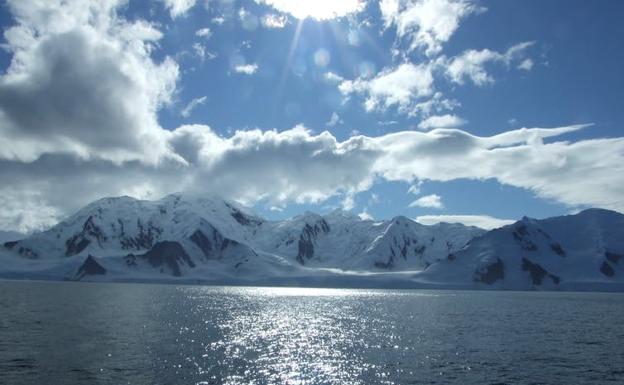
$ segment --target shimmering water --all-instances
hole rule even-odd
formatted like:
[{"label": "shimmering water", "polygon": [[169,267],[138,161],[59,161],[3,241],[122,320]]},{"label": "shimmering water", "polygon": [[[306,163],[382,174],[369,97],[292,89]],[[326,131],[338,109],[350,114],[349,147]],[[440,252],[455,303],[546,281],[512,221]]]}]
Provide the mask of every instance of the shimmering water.
[{"label": "shimmering water", "polygon": [[0,384],[433,384],[583,384],[624,383],[624,294],[419,291],[209,287],[159,285],[0,282]]}]

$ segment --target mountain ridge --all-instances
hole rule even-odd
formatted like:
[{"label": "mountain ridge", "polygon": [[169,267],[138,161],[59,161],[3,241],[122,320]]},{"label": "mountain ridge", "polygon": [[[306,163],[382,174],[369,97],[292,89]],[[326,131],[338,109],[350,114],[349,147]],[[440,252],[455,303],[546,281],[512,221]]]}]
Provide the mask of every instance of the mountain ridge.
[{"label": "mountain ridge", "polygon": [[141,200],[125,196],[104,198],[94,201],[48,230],[18,241],[6,242],[0,250],[0,277],[113,281],[160,281],[251,284],[255,282],[273,284],[292,282],[307,285],[325,281],[334,286],[346,282],[393,287],[450,287],[527,290],[570,290],[583,287],[620,290],[624,284],[624,215],[604,209],[588,209],[576,214],[538,220],[525,217],[512,224],[488,231],[471,226],[449,223],[424,225],[404,216],[381,221],[365,220],[354,214],[339,210],[323,215],[307,212],[283,221],[268,220],[239,204],[214,195],[172,194],[156,201]]}]

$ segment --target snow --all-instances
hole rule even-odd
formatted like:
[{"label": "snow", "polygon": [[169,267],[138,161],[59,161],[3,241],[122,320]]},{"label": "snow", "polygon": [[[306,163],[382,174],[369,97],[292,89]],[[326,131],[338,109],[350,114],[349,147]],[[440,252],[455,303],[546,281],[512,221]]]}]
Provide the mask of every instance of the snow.
[{"label": "snow", "polygon": [[[35,234],[0,248],[0,277],[35,279],[76,279],[104,281],[144,281],[206,283],[307,285],[386,287],[446,287],[453,288],[543,290],[619,290],[624,287],[624,215],[607,210],[591,209],[578,214],[541,220],[525,218],[513,224],[489,231],[458,224],[423,225],[403,216],[375,222],[343,210],[336,210],[324,216],[308,212],[285,221],[269,221],[237,203],[212,195],[173,194],[156,201],[139,200],[128,197],[106,198],[93,202],[47,231]],[[104,270],[106,274],[76,274],[89,256],[96,272]],[[158,251],[163,242],[172,246],[166,251]]]}]

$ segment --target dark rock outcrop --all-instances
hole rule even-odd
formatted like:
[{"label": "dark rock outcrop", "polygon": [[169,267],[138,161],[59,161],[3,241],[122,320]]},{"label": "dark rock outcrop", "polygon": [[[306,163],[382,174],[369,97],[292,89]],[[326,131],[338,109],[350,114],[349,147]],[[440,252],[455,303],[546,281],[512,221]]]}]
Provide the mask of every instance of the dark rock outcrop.
[{"label": "dark rock outcrop", "polygon": [[552,281],[554,283],[558,285],[560,281],[560,277],[555,275],[551,274],[538,264],[534,263],[527,259],[523,257],[522,260],[522,271],[528,271],[531,277],[533,285],[542,285],[543,279],[548,276]]},{"label": "dark rock outcrop", "polygon": [[603,262],[600,268],[601,273],[608,277],[612,277],[615,275],[615,271],[607,261],[603,261]]},{"label": "dark rock outcrop", "polygon": [[65,256],[72,256],[78,254],[84,250],[92,241],[96,241],[101,248],[102,242],[106,241],[107,237],[99,226],[95,222],[93,216],[89,216],[83,225],[83,229],[66,240],[65,244],[66,248]]},{"label": "dark rock outcrop", "polygon": [[84,276],[105,275],[107,271],[92,255],[89,255],[78,269],[76,275],[76,279],[81,280]]},{"label": "dark rock outcrop", "polygon": [[149,251],[138,257],[146,260],[151,266],[156,268],[166,266],[170,268],[173,275],[177,277],[181,276],[181,272],[180,265],[185,263],[192,268],[194,268],[195,264],[188,255],[180,243],[172,241],[163,241],[155,244]]},{"label": "dark rock outcrop", "polygon": [[555,242],[550,244],[550,248],[557,254],[560,256],[565,257],[566,255],[565,251],[560,244]]},{"label": "dark rock outcrop", "polygon": [[126,235],[123,221],[118,220],[120,227],[120,242],[124,250],[142,250],[151,248],[154,244],[154,243],[162,233],[162,229],[152,224],[150,220],[146,225],[139,219],[137,219],[137,223],[138,233],[132,237]]},{"label": "dark rock outcrop", "polygon": [[9,241],[4,243],[4,247],[8,249],[12,249],[17,245],[19,241]]},{"label": "dark rock outcrop", "polygon": [[240,225],[247,226],[254,225],[256,226],[261,224],[262,222],[256,218],[251,217],[245,214],[238,209],[227,203],[224,204],[230,209],[230,214]]},{"label": "dark rock outcrop", "polygon": [[485,283],[491,285],[499,280],[504,280],[505,275],[504,268],[504,264],[499,257],[496,261],[480,268],[475,272],[475,281]]},{"label": "dark rock outcrop", "polygon": [[298,243],[298,252],[296,259],[301,265],[305,264],[305,259],[310,259],[314,257],[314,242],[320,234],[325,234],[329,232],[330,228],[327,222],[323,218],[312,226],[312,225],[306,223],[300,235]]},{"label": "dark rock outcrop", "polygon": [[223,253],[228,247],[240,245],[238,242],[228,238],[223,237],[219,231],[207,223],[202,223],[201,228],[196,230],[189,238],[202,252],[207,259],[220,259],[223,257]]},{"label": "dark rock outcrop", "polygon": [[519,223],[515,225],[514,230],[512,234],[515,240],[520,246],[523,250],[528,251],[534,251],[538,250],[537,245],[528,239],[529,232],[526,225],[523,223]]},{"label": "dark rock outcrop", "polygon": [[213,253],[213,247],[212,242],[208,238],[202,231],[198,229],[193,233],[189,239],[199,247],[208,259]]}]

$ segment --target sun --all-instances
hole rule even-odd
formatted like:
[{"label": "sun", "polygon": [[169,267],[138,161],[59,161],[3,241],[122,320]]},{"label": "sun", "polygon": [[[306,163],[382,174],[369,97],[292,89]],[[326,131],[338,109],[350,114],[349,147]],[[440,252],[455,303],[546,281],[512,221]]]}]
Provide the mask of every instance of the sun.
[{"label": "sun", "polygon": [[259,0],[259,2],[265,3],[273,7],[280,12],[288,13],[298,19],[312,18],[320,21],[342,17],[352,13],[361,11],[365,6],[366,0]]}]

